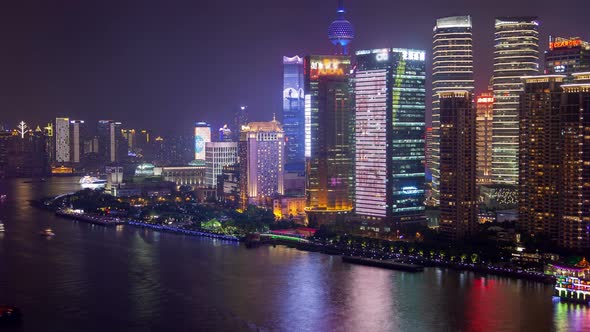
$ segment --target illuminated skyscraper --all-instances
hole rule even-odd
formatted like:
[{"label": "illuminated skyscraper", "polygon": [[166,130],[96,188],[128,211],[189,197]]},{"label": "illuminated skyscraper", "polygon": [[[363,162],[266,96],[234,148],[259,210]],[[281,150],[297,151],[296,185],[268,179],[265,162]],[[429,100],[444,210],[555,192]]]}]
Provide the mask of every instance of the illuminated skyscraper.
[{"label": "illuminated skyscraper", "polygon": [[75,163],[79,163],[82,153],[83,155],[84,134],[85,130],[84,129],[84,120],[70,120],[70,161]]},{"label": "illuminated skyscraper", "polygon": [[209,142],[205,144],[205,155],[206,153],[205,165],[206,169],[205,174],[205,185],[211,188],[215,188],[217,185],[217,178],[222,172],[223,167],[235,164],[237,162],[238,148],[238,142]]},{"label": "illuminated skyscraper", "polygon": [[[561,37],[550,37],[549,44],[549,50],[545,51],[545,74],[557,74],[568,75],[573,73],[590,71],[590,43],[583,41],[578,37],[563,38]],[[566,76],[565,83],[570,81],[571,76]]]},{"label": "illuminated skyscraper", "polygon": [[194,130],[194,149],[195,153],[194,155],[195,160],[205,161],[205,147],[206,143],[211,142],[211,128],[209,124],[205,122],[196,122]]},{"label": "illuminated skyscraper", "polygon": [[440,232],[452,240],[459,240],[474,233],[477,222],[476,160],[476,144],[475,139],[476,127],[476,118],[472,100],[473,96],[470,91],[455,91],[439,92],[440,113]]},{"label": "illuminated skyscraper", "polygon": [[519,134],[520,141],[519,146],[519,222],[528,234],[543,235],[555,240],[558,234],[558,220],[560,200],[560,167],[561,161],[560,144],[560,117],[561,85],[565,77],[560,75],[547,75],[543,76],[524,77],[524,92],[521,99],[519,119],[520,123]]},{"label": "illuminated skyscraper", "polygon": [[561,101],[560,130],[562,142],[560,151],[562,151],[560,172],[561,176],[559,196],[561,200],[559,218],[560,225],[558,243],[561,247],[570,248],[582,253],[590,251],[590,72],[572,74],[574,78],[572,83],[562,85],[563,93]]},{"label": "illuminated skyscraper", "polygon": [[292,57],[283,57],[283,127],[285,132],[286,142],[286,161],[285,170],[288,172],[298,172],[303,173],[305,168],[305,158],[304,154],[305,142],[304,137],[305,133],[304,100],[304,94],[303,87],[304,83],[303,64],[303,59],[297,56]]},{"label": "illuminated skyscraper", "polygon": [[433,89],[432,120],[432,135],[433,139],[432,150],[432,160],[430,168],[432,173],[432,196],[434,203],[438,203],[439,197],[439,190],[440,172],[439,168],[440,158],[439,146],[440,138],[440,116],[438,94],[445,91],[464,90],[473,93],[474,87],[472,41],[472,22],[470,16],[453,16],[437,19],[433,32],[433,65],[432,74],[433,80],[432,85]]},{"label": "illuminated skyscraper", "polygon": [[493,104],[493,91],[491,89],[478,95],[476,99],[476,133],[477,183],[481,185],[486,185],[491,184],[492,146]]},{"label": "illuminated skyscraper", "polygon": [[492,177],[494,183],[501,184],[516,185],[518,181],[518,156],[519,106],[520,95],[523,91],[523,84],[520,77],[537,74],[539,67],[539,54],[538,23],[536,17],[505,17],[496,19],[495,26],[494,74],[493,79],[494,102],[492,156]]},{"label": "illuminated skyscraper", "polygon": [[355,154],[355,213],[367,221],[384,222],[386,227],[425,221],[424,209],[425,179],[425,70],[425,52],[418,50],[387,49],[361,50],[356,52],[357,66],[355,73],[354,86],[356,107]]},{"label": "illuminated skyscraper", "polygon": [[284,193],[283,184],[284,161],[285,151],[284,153],[285,140],[284,133],[280,123],[273,119],[273,121],[267,122],[252,122],[247,125],[242,127],[240,140],[238,144],[240,183],[240,206],[245,209],[248,204],[263,205],[270,202],[270,198],[275,195]]},{"label": "illuminated skyscraper", "polygon": [[69,118],[56,118],[55,125],[55,147],[56,151],[55,156],[55,161],[59,163],[70,162],[70,122]]},{"label": "illuminated skyscraper", "polygon": [[352,211],[354,190],[354,127],[351,94],[348,74],[350,70],[350,58],[346,56],[306,56],[304,64],[305,72],[305,145],[306,167],[306,212],[311,223],[320,223],[334,220]]}]

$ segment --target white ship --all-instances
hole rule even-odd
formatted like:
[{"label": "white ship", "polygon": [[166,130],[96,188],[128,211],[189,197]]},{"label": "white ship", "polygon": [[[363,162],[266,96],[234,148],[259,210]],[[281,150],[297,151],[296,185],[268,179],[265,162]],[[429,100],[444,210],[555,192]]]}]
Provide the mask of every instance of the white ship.
[{"label": "white ship", "polygon": [[79,182],[83,188],[96,188],[105,186],[107,182],[106,180],[91,176],[85,176],[81,178]]}]

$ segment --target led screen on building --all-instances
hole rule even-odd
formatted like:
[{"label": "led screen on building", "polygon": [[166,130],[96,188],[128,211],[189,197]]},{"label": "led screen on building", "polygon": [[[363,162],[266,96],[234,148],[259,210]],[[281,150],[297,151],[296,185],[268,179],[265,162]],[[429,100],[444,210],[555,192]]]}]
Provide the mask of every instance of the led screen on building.
[{"label": "led screen on building", "polygon": [[195,160],[205,160],[205,144],[211,141],[211,129],[209,124],[202,122],[197,122],[195,125],[194,138],[195,156]]}]

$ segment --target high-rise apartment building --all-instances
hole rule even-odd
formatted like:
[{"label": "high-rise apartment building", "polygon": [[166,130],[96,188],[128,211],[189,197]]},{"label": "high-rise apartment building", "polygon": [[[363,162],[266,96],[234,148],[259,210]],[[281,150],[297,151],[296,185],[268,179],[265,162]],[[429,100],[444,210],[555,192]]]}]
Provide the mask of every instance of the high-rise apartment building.
[{"label": "high-rise apartment building", "polygon": [[493,119],[493,108],[494,102],[493,91],[490,89],[478,95],[476,99],[476,143],[477,175],[477,183],[480,185],[488,185],[492,183],[491,169],[492,163],[492,141],[493,137],[492,133]]},{"label": "high-rise apartment building", "polygon": [[305,132],[304,99],[304,93],[303,89],[304,83],[303,58],[297,56],[292,57],[283,57],[283,127],[285,132],[286,142],[286,161],[285,170],[288,172],[298,172],[303,173],[305,168],[305,158],[304,154],[305,142],[304,138]]},{"label": "high-rise apartment building", "polygon": [[538,22],[536,17],[502,17],[495,20],[495,40],[493,86],[494,96],[493,133],[492,150],[492,176],[494,184],[516,185],[518,181],[519,119],[519,101],[520,95],[523,91],[523,84],[520,77],[538,74],[539,67],[539,39]]},{"label": "high-rise apartment building", "polygon": [[252,122],[242,128],[240,140],[238,144],[238,150],[240,170],[240,206],[245,209],[248,204],[261,205],[270,203],[270,198],[277,194],[284,194],[283,181],[285,154],[284,150],[285,142],[284,132],[279,122],[273,119],[273,121],[267,122]]},{"label": "high-rise apartment building", "polygon": [[379,227],[377,222],[384,222],[384,228],[418,222],[425,222],[424,210],[425,182],[425,70],[425,52],[418,50],[384,48],[386,49],[360,50],[356,52],[357,66],[354,76],[355,108],[355,213],[366,221],[374,223],[375,227]]},{"label": "high-rise apartment building", "polygon": [[439,92],[440,119],[440,232],[452,240],[459,240],[474,233],[477,222],[476,162],[475,156],[476,150],[475,140],[476,126],[475,110],[472,104],[473,95],[470,91]]},{"label": "high-rise apartment building", "polygon": [[306,56],[304,61],[305,75],[305,145],[306,167],[306,210],[309,222],[316,224],[334,220],[351,212],[353,208],[354,182],[354,115],[352,109],[351,89],[349,80],[350,60],[349,56]]},{"label": "high-rise apartment building", "polygon": [[560,129],[562,136],[562,145],[560,151],[562,152],[560,173],[562,177],[560,185],[560,197],[562,201],[560,205],[559,220],[560,224],[558,244],[563,247],[573,249],[581,253],[590,251],[590,72],[574,73],[572,83],[562,85],[563,93],[561,102]]},{"label": "high-rise apartment building", "polygon": [[440,154],[439,150],[440,138],[440,119],[439,92],[462,90],[473,92],[474,88],[472,40],[472,22],[470,16],[453,16],[437,19],[433,32],[433,49],[432,86],[433,90],[432,103],[432,135],[433,139],[432,150],[432,161],[430,167],[432,174],[432,196],[434,204],[438,203],[439,198],[440,166]]},{"label": "high-rise apartment building", "polygon": [[55,125],[55,161],[59,163],[70,162],[70,122],[69,118],[56,118]]},{"label": "high-rise apartment building", "polygon": [[558,74],[567,75],[564,82],[569,82],[571,77],[570,74],[574,73],[590,71],[590,43],[582,40],[578,37],[563,38],[561,37],[550,37],[549,44],[549,49],[545,51],[545,74]]},{"label": "high-rise apartment building", "polygon": [[206,154],[205,165],[206,169],[205,174],[205,185],[211,188],[215,188],[217,185],[217,178],[222,172],[224,166],[232,165],[237,162],[238,148],[238,142],[209,142],[205,144],[205,156]]},{"label": "high-rise apartment building", "polygon": [[520,164],[519,173],[519,222],[527,234],[544,235],[555,240],[558,235],[558,220],[560,201],[560,167],[562,155],[560,151],[561,140],[560,121],[561,85],[566,76],[560,75],[545,75],[524,77],[524,92],[521,98],[519,119],[520,123],[519,136],[519,160]]},{"label": "high-rise apartment building", "polygon": [[85,130],[84,125],[84,120],[70,120],[70,161],[74,163],[80,163],[81,157],[84,153],[84,134]]}]

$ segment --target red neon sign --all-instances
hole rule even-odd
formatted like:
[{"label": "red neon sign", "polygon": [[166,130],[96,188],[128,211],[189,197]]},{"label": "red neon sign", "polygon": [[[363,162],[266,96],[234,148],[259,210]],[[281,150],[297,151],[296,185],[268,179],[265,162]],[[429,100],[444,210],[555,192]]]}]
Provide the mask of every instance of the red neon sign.
[{"label": "red neon sign", "polygon": [[582,43],[581,39],[569,39],[565,40],[561,40],[550,42],[549,48],[551,49],[568,48],[576,47],[581,45]]}]

